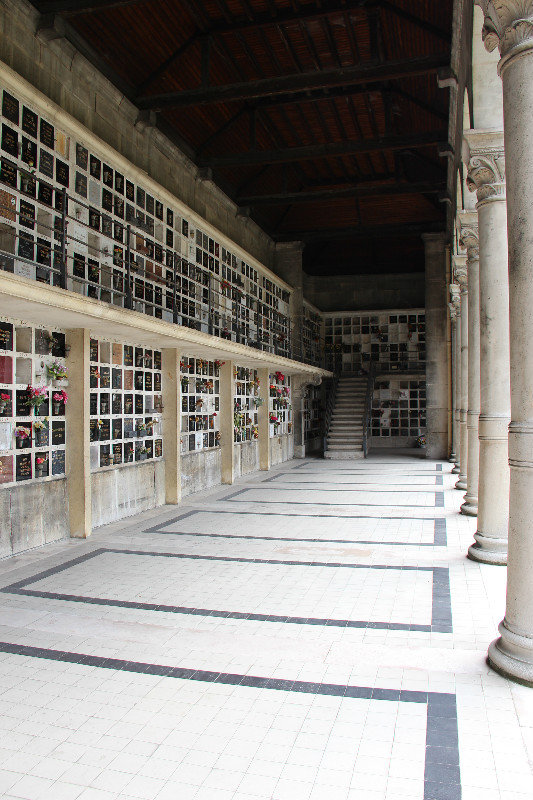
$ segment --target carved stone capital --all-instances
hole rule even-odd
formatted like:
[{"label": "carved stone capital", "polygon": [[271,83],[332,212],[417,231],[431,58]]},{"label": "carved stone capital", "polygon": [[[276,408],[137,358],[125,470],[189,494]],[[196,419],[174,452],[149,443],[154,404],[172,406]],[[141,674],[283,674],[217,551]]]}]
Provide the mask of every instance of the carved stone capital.
[{"label": "carved stone capital", "polygon": [[506,194],[505,173],[505,156],[503,146],[501,149],[487,150],[481,152],[471,151],[468,165],[467,186],[471,192],[476,191],[479,203],[492,199],[505,199]]},{"label": "carved stone capital", "polygon": [[448,304],[450,315],[452,322],[456,322],[459,310],[452,302],[448,303]]},{"label": "carved stone capital", "polygon": [[498,46],[502,59],[533,48],[533,0],[474,0],[482,8],[484,15],[484,23],[482,31],[482,37],[486,48],[490,53]]},{"label": "carved stone capital", "polygon": [[453,283],[449,285],[451,301],[449,305],[454,307],[458,312],[460,309],[461,300],[460,297],[460,290],[461,288],[459,283]]},{"label": "carved stone capital", "polygon": [[453,255],[453,273],[454,285],[459,285],[460,290],[467,285],[468,270],[467,267],[467,259],[465,255]]},{"label": "carved stone capital", "polygon": [[467,254],[467,266],[479,260],[479,246],[478,223],[478,216],[477,211],[470,211],[467,210],[459,212],[458,216],[459,230],[459,243],[462,248],[466,248]]}]

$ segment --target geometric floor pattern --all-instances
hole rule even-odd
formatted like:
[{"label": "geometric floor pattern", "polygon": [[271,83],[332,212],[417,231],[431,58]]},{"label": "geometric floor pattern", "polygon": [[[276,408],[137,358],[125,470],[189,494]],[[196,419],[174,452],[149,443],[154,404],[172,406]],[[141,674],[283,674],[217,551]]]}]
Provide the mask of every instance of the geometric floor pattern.
[{"label": "geometric floor pattern", "polygon": [[458,513],[464,494],[455,490],[449,463],[419,459],[378,453],[365,461],[295,460],[186,499],[179,507],[166,506],[97,530],[89,540],[60,542],[0,562],[0,797],[30,800],[410,800],[522,800],[533,797],[533,690],[512,684],[491,671],[485,661],[487,645],[496,635],[505,604],[505,568],[482,565],[465,559],[477,522]]}]

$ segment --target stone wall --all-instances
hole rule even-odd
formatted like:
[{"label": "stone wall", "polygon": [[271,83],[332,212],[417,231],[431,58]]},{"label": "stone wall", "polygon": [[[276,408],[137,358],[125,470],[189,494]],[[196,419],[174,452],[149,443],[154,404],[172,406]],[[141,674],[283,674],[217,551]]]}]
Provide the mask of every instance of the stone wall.
[{"label": "stone wall", "polygon": [[234,469],[234,477],[236,478],[260,470],[259,451],[259,445],[258,441],[251,441],[234,445],[233,455]]},{"label": "stone wall", "polygon": [[0,557],[7,557],[49,543],[69,538],[69,517],[66,478],[55,480],[8,487],[0,489]]},{"label": "stone wall", "polygon": [[181,484],[182,498],[211,487],[221,485],[221,450],[218,448],[203,451],[187,453],[181,455]]},{"label": "stone wall", "polygon": [[304,276],[304,293],[306,298],[323,312],[340,312],[344,311],[400,309],[424,307],[425,301],[424,273],[405,273],[407,274],[321,276]]},{"label": "stone wall", "polygon": [[286,434],[270,439],[270,454],[271,466],[275,466],[291,459],[294,457],[294,438],[292,434]]},{"label": "stone wall", "polygon": [[164,472],[165,466],[163,461],[153,461],[102,470],[91,475],[92,493],[92,520],[93,528],[98,527],[164,504],[165,500],[165,481]]}]

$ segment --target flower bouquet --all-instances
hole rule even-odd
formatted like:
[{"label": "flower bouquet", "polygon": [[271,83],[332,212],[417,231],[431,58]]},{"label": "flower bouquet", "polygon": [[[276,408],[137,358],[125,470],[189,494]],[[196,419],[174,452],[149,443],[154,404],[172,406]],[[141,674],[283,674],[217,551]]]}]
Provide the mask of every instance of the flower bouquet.
[{"label": "flower bouquet", "polygon": [[46,401],[48,400],[48,389],[45,387],[34,387],[28,384],[27,388],[28,400],[29,404],[34,410],[35,414],[38,414],[40,406]]},{"label": "flower bouquet", "polygon": [[63,389],[59,392],[55,392],[52,397],[53,403],[53,412],[55,415],[59,415],[61,411],[61,406],[67,404],[68,400],[68,395]]}]

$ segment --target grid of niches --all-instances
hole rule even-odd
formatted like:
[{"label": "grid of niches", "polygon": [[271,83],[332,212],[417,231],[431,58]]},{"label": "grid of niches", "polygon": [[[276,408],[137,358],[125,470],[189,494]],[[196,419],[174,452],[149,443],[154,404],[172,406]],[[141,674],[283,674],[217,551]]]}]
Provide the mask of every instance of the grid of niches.
[{"label": "grid of niches", "polygon": [[128,290],[126,264],[129,252],[130,286],[134,310],[223,337],[287,355],[290,347],[289,312],[289,292],[230,252],[148,191],[98,153],[93,152],[50,123],[36,107],[29,107],[5,89],[2,97],[0,179],[0,216],[7,221],[0,234],[0,268],[39,281],[58,285],[59,277],[50,272],[50,267],[58,270],[61,264],[63,191],[69,192],[66,245],[68,288],[122,308]]},{"label": "grid of niches", "polygon": [[372,314],[362,314],[325,316],[325,347],[328,366],[332,367],[341,362],[343,371],[351,372],[368,365],[371,360],[378,363],[380,371],[421,371],[425,365],[425,313],[421,311],[411,311],[404,313],[396,313],[384,312]]},{"label": "grid of niches", "polygon": [[91,338],[90,343],[90,438],[91,470],[163,457],[163,447],[161,427],[162,393],[161,351],[131,345]]},{"label": "grid of niches", "polygon": [[36,327],[25,322],[1,317],[0,322],[0,484],[12,484],[22,481],[53,478],[65,475],[66,435],[65,406],[68,401],[65,359],[66,353],[65,334],[62,330]]},{"label": "grid of niches", "polygon": [[291,433],[292,429],[292,413],[291,396],[290,377],[278,372],[269,375],[270,386],[269,387],[269,406],[270,438],[284,434]]},{"label": "grid of niches", "polygon": [[324,412],[320,387],[310,386],[307,390],[304,399],[304,432],[305,440],[313,439],[323,435],[323,418]]},{"label": "grid of niches", "polygon": [[402,380],[397,377],[389,380],[376,382],[372,405],[371,436],[376,437],[417,437],[425,433],[426,421],[426,380]]},{"label": "grid of niches", "polygon": [[302,336],[302,357],[305,362],[313,364],[319,364],[321,351],[320,344],[320,339],[322,320],[321,314],[312,310],[304,302],[303,313]]},{"label": "grid of niches", "polygon": [[223,362],[187,357],[183,357],[180,364],[181,396],[182,400],[181,417],[181,452],[184,453],[203,450],[220,446],[219,418],[220,406],[220,388],[219,369]]},{"label": "grid of niches", "polygon": [[258,422],[258,409],[261,403],[259,396],[260,380],[256,369],[234,366],[234,442],[239,443],[247,441],[257,440],[259,435]]}]

